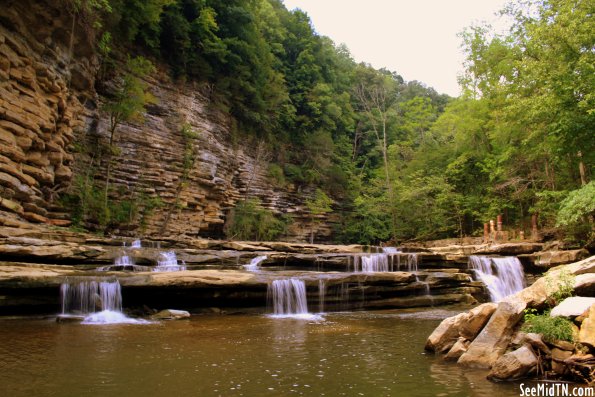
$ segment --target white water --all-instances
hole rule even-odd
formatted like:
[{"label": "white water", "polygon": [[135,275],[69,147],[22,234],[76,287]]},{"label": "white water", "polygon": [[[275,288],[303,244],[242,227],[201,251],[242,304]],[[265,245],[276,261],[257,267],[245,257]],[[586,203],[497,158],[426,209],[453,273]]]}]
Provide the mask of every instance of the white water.
[{"label": "white water", "polygon": [[106,281],[90,280],[79,280],[71,283],[67,281],[61,284],[60,290],[62,309],[62,315],[84,315],[83,324],[140,324],[149,323],[148,321],[129,318],[122,313],[122,304],[121,287],[117,280]]},{"label": "white water", "polygon": [[323,317],[308,312],[305,282],[302,280],[293,278],[289,279],[275,280],[269,284],[268,294],[271,296],[273,308],[273,315],[270,317],[279,318],[288,318],[312,320],[318,320]]},{"label": "white water", "polygon": [[106,310],[91,314],[84,319],[81,324],[95,325],[104,324],[148,324],[152,322],[146,320],[140,319],[135,319],[127,317],[122,313],[115,311]]},{"label": "white water", "polygon": [[174,251],[168,251],[166,252],[162,252],[159,254],[159,258],[157,266],[152,270],[155,272],[162,272],[181,271],[186,270],[185,262],[181,265],[178,264],[177,256]]},{"label": "white water", "polygon": [[83,280],[71,284],[67,282],[61,284],[60,290],[62,306],[62,314],[87,314],[95,312],[98,310],[122,311],[122,305],[120,284],[117,280],[111,281]]},{"label": "white water", "polygon": [[135,240],[131,243],[131,248],[142,248],[141,240],[139,239]]},{"label": "white water", "polygon": [[267,259],[267,256],[257,256],[251,260],[250,264],[245,265],[243,266],[246,270],[253,271],[258,271],[259,269],[259,264],[263,261]]},{"label": "white water", "polygon": [[477,278],[485,284],[493,302],[499,302],[508,296],[522,290],[525,286],[524,272],[520,261],[515,257],[498,257],[476,256],[469,256],[469,268],[474,270]]},{"label": "white water", "polygon": [[401,252],[398,248],[394,247],[383,247],[383,252],[389,254],[396,254]]},{"label": "white water", "polygon": [[354,272],[372,273],[375,272],[384,272],[401,271],[401,265],[407,272],[414,272],[418,271],[418,257],[416,253],[402,253],[391,247],[384,247],[385,252],[363,255],[355,255],[353,258],[353,268]]},{"label": "white water", "polygon": [[126,270],[136,272],[146,271],[150,271],[153,269],[146,266],[142,266],[136,265],[133,259],[128,255],[124,254],[115,258],[113,265],[103,266],[96,269],[98,271],[111,271]]}]

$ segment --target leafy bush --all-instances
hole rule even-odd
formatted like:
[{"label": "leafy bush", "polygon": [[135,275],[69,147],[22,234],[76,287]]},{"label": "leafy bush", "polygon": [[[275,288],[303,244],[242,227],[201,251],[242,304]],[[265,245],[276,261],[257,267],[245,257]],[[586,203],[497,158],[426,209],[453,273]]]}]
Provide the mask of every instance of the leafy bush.
[{"label": "leafy bush", "polygon": [[562,317],[550,317],[550,310],[538,315],[535,309],[526,309],[524,317],[525,322],[522,328],[524,332],[531,332],[541,334],[546,342],[551,342],[557,340],[562,340],[572,342],[574,341],[572,323],[569,319]]},{"label": "leafy bush", "polygon": [[575,276],[567,270],[564,270],[559,273],[557,280],[552,279],[550,274],[546,275],[545,280],[548,293],[548,298],[550,302],[551,306],[555,306],[567,298],[573,296],[575,280]]},{"label": "leafy bush", "polygon": [[244,240],[272,240],[286,233],[288,225],[291,223],[291,218],[287,216],[277,217],[269,210],[262,207],[261,201],[257,198],[251,198],[245,200],[239,201],[228,217],[227,223],[225,226],[225,232],[228,238]]},{"label": "leafy bush", "polygon": [[282,168],[278,165],[273,163],[270,163],[268,167],[268,173],[269,179],[273,184],[274,186],[279,187],[284,187],[286,183],[285,179],[285,175]]}]

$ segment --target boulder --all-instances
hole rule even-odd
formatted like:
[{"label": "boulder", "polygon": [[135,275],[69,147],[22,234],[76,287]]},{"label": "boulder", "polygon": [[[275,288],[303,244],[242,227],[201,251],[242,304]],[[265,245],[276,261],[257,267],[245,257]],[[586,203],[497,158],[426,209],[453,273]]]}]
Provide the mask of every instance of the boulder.
[{"label": "boulder", "polygon": [[577,249],[575,250],[555,250],[543,251],[532,254],[522,255],[522,257],[526,257],[530,263],[537,267],[548,269],[555,266],[576,262],[589,256],[588,250],[583,249]]},{"label": "boulder", "polygon": [[165,309],[151,316],[152,319],[157,320],[177,320],[181,319],[188,318],[190,317],[190,313],[188,311],[180,310],[169,309]]},{"label": "boulder", "polygon": [[468,346],[470,342],[466,339],[462,337],[459,337],[457,341],[448,352],[445,357],[445,359],[451,361],[455,361],[459,359],[461,355],[465,353],[467,350]]},{"label": "boulder", "polygon": [[591,297],[569,297],[564,300],[551,311],[551,316],[554,317],[558,316],[567,317],[576,317],[581,315],[591,307],[595,302],[595,298]]},{"label": "boulder", "polygon": [[551,363],[552,370],[559,375],[564,375],[567,373],[568,369],[564,362],[564,361],[572,356],[572,351],[564,350],[556,348],[553,348],[551,351],[552,362]]},{"label": "boulder", "polygon": [[468,340],[474,340],[475,338],[483,328],[497,308],[498,304],[491,302],[489,303],[485,303],[471,310],[468,317],[467,321],[462,324],[459,331],[460,336]]},{"label": "boulder", "polygon": [[546,354],[551,354],[551,352],[548,346],[544,343],[541,335],[540,334],[532,333],[528,333],[524,335],[524,340],[527,344],[531,345],[534,350],[538,350],[541,351]]},{"label": "boulder", "polygon": [[583,321],[580,328],[579,333],[578,342],[582,344],[586,345],[595,350],[595,305],[592,305],[589,309],[586,317]]},{"label": "boulder", "polygon": [[514,351],[507,353],[498,359],[494,364],[488,376],[488,379],[497,381],[510,380],[517,380],[526,377],[531,371],[535,369],[538,364],[538,359],[537,357],[529,345],[525,345]]},{"label": "boulder", "polygon": [[426,350],[434,352],[444,353],[451,349],[458,339],[459,335],[459,330],[461,326],[468,318],[468,313],[459,313],[461,314],[444,319],[428,338],[425,345]]},{"label": "boulder", "polygon": [[497,308],[487,324],[471,344],[466,352],[459,358],[458,363],[467,366],[483,368],[489,368],[504,354],[513,334],[514,327],[522,317],[523,311],[526,307],[526,303],[516,300],[506,300],[499,303]]}]

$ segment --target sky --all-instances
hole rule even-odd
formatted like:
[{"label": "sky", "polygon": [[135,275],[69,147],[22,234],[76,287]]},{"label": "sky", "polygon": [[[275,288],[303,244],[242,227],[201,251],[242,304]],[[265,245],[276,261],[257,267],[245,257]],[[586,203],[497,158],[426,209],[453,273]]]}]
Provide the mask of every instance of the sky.
[{"label": "sky", "polygon": [[407,81],[418,80],[442,93],[457,96],[461,93],[456,78],[463,70],[464,55],[460,47],[462,42],[461,38],[457,36],[464,28],[481,21],[486,21],[502,28],[502,22],[494,14],[505,6],[506,0],[283,0],[289,10],[299,8],[308,14],[318,34],[330,37],[336,44],[345,43],[356,61],[369,63],[376,68],[384,67],[401,75]]}]

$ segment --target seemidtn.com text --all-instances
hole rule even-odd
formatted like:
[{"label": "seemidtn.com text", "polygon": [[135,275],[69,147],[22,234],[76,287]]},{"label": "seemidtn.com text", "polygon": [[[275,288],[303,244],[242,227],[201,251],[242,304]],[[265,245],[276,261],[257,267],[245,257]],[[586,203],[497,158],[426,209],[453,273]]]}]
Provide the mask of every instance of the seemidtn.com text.
[{"label": "seemidtn.com text", "polygon": [[566,383],[541,383],[529,385],[523,383],[519,385],[521,397],[595,397],[595,387],[579,385],[574,385]]}]

